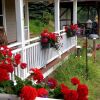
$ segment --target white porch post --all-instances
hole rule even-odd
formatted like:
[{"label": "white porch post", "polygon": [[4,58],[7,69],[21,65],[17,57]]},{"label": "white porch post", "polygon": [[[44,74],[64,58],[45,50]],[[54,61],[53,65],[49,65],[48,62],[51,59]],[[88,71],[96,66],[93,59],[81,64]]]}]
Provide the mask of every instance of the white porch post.
[{"label": "white porch post", "polygon": [[[15,0],[16,13],[16,17],[17,31],[17,41],[22,43],[21,47],[22,49],[22,53],[21,51],[22,57],[22,61],[25,62],[26,60],[26,53],[24,49],[25,45],[25,40],[24,27],[24,17],[23,4],[24,6],[23,0]],[[26,72],[25,74],[26,70],[25,68],[23,71],[21,69],[17,70],[21,73],[20,74],[19,76],[24,79],[25,77]]]},{"label": "white porch post", "polygon": [[25,38],[24,34],[25,36],[24,31],[24,20],[23,7],[23,0],[15,0],[16,13],[16,17],[17,31],[17,40],[18,42],[22,42],[22,47],[24,47],[25,43],[24,45],[25,39]]},{"label": "white porch post", "polygon": [[[73,24],[77,24],[77,0],[73,0]],[[76,43],[75,43],[77,47],[77,36],[75,36],[75,38],[76,42],[75,40]]]},{"label": "white porch post", "polygon": [[26,1],[25,4],[25,26],[27,26],[27,34],[28,38],[27,39],[31,38],[30,37],[29,30],[29,14],[28,5],[28,1]]},{"label": "white porch post", "polygon": [[6,18],[5,5],[5,0],[2,0],[2,4],[3,14],[3,23],[6,35],[7,33],[6,27],[7,29],[6,24]]},{"label": "white porch post", "polygon": [[77,24],[77,0],[73,0],[73,24]]},{"label": "white porch post", "polygon": [[54,0],[54,3],[55,7],[54,6],[55,10],[55,31],[58,32],[60,31],[60,0]]}]

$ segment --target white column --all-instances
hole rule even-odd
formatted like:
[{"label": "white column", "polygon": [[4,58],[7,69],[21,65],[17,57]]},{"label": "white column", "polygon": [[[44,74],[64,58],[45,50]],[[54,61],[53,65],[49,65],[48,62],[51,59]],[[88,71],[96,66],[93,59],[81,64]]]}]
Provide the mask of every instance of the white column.
[{"label": "white column", "polygon": [[[24,49],[25,45],[25,40],[24,27],[24,12],[23,7],[24,5],[23,0],[15,0],[16,13],[16,17],[17,31],[17,41],[22,43],[21,47],[22,49],[21,56],[22,54],[22,61],[25,62],[26,60],[26,53]],[[22,70],[20,69],[18,70],[21,78],[24,79],[26,76],[26,69]]]},{"label": "white column", "polygon": [[[77,24],[77,0],[73,0],[73,24]],[[75,39],[76,43],[75,43],[77,47],[77,36],[75,36]]]},{"label": "white column", "polygon": [[27,26],[28,30],[27,28],[28,31],[28,35],[27,33],[28,38],[27,39],[31,38],[30,37],[29,28],[29,14],[28,5],[28,1],[26,1],[25,4],[25,26]]},{"label": "white column", "polygon": [[77,0],[73,0],[73,24],[77,24]]},{"label": "white column", "polygon": [[6,27],[7,29],[6,24],[6,18],[5,5],[5,0],[2,0],[2,4],[3,14],[3,24],[5,31],[6,35],[7,33]]},{"label": "white column", "polygon": [[55,31],[58,32],[60,31],[60,0],[54,0],[54,4],[55,2],[54,7],[55,5],[54,9],[55,7]]},{"label": "white column", "polygon": [[16,13],[16,17],[17,31],[17,40],[18,42],[22,42],[22,48],[23,48],[25,44],[24,45],[25,40],[25,38],[24,34],[25,36],[24,31],[24,20],[23,7],[23,0],[15,0]]}]

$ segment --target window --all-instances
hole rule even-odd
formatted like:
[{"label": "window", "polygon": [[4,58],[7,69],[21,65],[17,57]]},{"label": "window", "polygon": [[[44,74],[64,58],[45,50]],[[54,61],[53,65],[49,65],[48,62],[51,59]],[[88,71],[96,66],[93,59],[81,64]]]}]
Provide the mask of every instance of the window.
[{"label": "window", "polygon": [[0,0],[0,26],[3,26],[3,18],[2,7],[2,0]]}]

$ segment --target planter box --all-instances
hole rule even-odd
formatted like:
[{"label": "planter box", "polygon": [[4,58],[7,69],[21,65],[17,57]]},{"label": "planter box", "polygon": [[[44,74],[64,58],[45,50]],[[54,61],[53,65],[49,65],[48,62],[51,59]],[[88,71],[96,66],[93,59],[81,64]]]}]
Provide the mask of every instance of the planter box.
[{"label": "planter box", "polygon": [[34,100],[62,100],[64,99],[59,99],[47,98],[42,98],[38,97]]},{"label": "planter box", "polygon": [[[0,94],[0,100],[20,100],[20,98],[18,96],[9,94]],[[36,99],[34,100],[64,100],[62,99],[58,99],[48,98],[44,98],[36,97]]]},{"label": "planter box", "polygon": [[5,94],[0,94],[0,100],[20,100],[20,99],[17,95]]}]

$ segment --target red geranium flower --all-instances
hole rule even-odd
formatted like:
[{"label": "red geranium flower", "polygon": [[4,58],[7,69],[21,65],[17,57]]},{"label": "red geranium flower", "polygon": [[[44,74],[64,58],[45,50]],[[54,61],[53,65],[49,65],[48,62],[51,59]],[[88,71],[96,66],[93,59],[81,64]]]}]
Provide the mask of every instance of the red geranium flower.
[{"label": "red geranium flower", "polygon": [[6,70],[11,73],[15,70],[14,69],[12,63],[5,63],[5,61],[2,61],[0,65],[1,68]]},{"label": "red geranium flower", "polygon": [[40,70],[36,68],[33,68],[29,70],[33,71],[34,75],[33,74],[33,79],[37,81],[37,83],[38,83],[42,82],[44,78],[43,75]]},{"label": "red geranium flower", "polygon": [[9,75],[7,71],[7,70],[0,68],[0,82],[4,81],[9,80]]},{"label": "red geranium flower", "polygon": [[12,63],[12,59],[10,58],[5,58],[4,62],[8,64],[11,64]]},{"label": "red geranium flower", "polygon": [[37,96],[37,92],[36,89],[30,86],[24,86],[21,90],[20,96],[21,98],[21,100],[25,99],[23,100],[35,100],[36,96]]},{"label": "red geranium flower", "polygon": [[57,38],[56,33],[50,33],[49,37],[51,41],[52,41],[56,42],[57,40]]},{"label": "red geranium flower", "polygon": [[84,97],[78,96],[78,100],[88,100],[88,97],[86,96]]},{"label": "red geranium flower", "polygon": [[21,55],[20,54],[16,54],[14,57],[15,63],[18,65],[20,63]]},{"label": "red geranium flower", "polygon": [[68,32],[68,26],[65,26],[65,32]]},{"label": "red geranium flower", "polygon": [[78,95],[77,91],[73,90],[69,90],[64,96],[64,100],[77,100],[78,99]]},{"label": "red geranium flower", "polygon": [[96,50],[99,50],[100,48],[100,44],[97,44],[96,46]]},{"label": "red geranium flower", "polygon": [[48,43],[49,39],[46,37],[45,37],[41,39],[41,42],[44,43]]},{"label": "red geranium flower", "polygon": [[88,87],[84,84],[79,84],[77,90],[78,94],[80,97],[84,97],[88,96]]},{"label": "red geranium flower", "polygon": [[41,37],[47,37],[48,38],[49,37],[49,33],[48,30],[44,30],[41,34]]},{"label": "red geranium flower", "polygon": [[38,97],[45,97],[43,98],[48,97],[48,92],[45,88],[41,88],[37,90]]},{"label": "red geranium flower", "polygon": [[21,63],[20,66],[23,70],[24,69],[27,67],[27,64],[25,63]]},{"label": "red geranium flower", "polygon": [[70,27],[72,31],[77,31],[78,27],[78,25],[76,24],[72,25]]},{"label": "red geranium flower", "polygon": [[52,89],[56,88],[57,84],[57,80],[53,79],[54,78],[49,78],[47,82],[48,86]]},{"label": "red geranium flower", "polygon": [[5,64],[6,70],[11,73],[14,71],[13,65],[11,64]]},{"label": "red geranium flower", "polygon": [[77,77],[73,77],[72,79],[71,77],[71,81],[73,85],[76,85],[80,83],[80,81]]},{"label": "red geranium flower", "polygon": [[63,84],[61,84],[61,90],[62,94],[67,95],[65,94],[69,92],[69,91],[68,87]]}]

